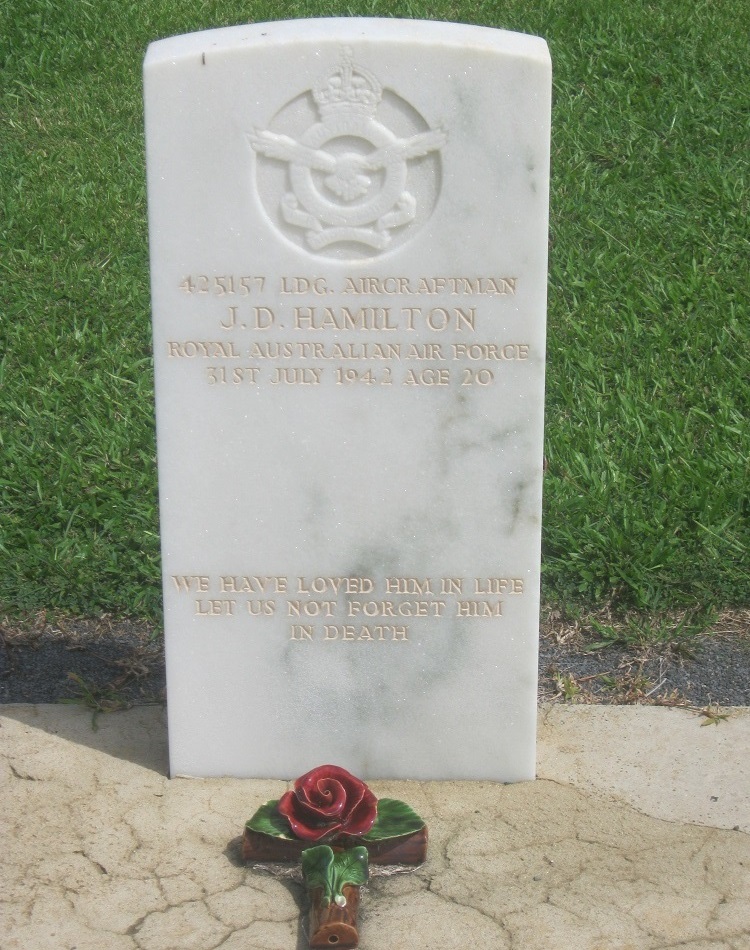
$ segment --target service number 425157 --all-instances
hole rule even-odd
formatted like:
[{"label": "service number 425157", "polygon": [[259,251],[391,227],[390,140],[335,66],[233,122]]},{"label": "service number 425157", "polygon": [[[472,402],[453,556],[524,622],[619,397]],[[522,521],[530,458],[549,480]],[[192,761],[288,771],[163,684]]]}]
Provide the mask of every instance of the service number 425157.
[{"label": "service number 425157", "polygon": [[210,294],[220,297],[229,295],[244,296],[263,291],[265,281],[265,277],[225,275],[188,275],[179,285],[179,289],[188,294]]}]

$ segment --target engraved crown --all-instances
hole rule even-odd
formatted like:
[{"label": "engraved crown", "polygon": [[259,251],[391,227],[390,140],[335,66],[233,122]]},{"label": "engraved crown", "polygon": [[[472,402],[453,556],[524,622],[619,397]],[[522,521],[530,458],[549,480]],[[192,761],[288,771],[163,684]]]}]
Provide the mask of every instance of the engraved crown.
[{"label": "engraved crown", "polygon": [[344,48],[341,55],[341,62],[330,75],[318,81],[313,88],[313,96],[317,104],[321,117],[343,113],[353,113],[370,116],[375,114],[382,95],[382,87],[374,75],[367,70],[353,63],[350,49]]}]

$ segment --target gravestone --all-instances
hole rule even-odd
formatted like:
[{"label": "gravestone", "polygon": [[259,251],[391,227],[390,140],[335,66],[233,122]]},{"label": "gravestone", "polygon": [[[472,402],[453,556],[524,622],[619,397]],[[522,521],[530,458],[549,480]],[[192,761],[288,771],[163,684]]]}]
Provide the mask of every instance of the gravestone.
[{"label": "gravestone", "polygon": [[290,778],[329,761],[365,778],[522,780],[534,777],[540,538],[551,62],[540,38],[466,25],[374,19],[333,19],[257,24],[176,37],[151,44],[145,62],[147,158],[171,774]]}]

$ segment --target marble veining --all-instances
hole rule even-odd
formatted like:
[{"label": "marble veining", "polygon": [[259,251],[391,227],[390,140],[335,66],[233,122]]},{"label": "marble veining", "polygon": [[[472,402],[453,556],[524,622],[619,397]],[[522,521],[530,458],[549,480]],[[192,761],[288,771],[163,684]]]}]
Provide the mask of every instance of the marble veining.
[{"label": "marble veining", "polygon": [[365,778],[522,780],[534,777],[540,540],[550,94],[550,59],[542,39],[460,24],[346,18],[255,25],[167,39],[151,45],[144,65],[150,235],[171,774],[292,778],[327,760]]}]

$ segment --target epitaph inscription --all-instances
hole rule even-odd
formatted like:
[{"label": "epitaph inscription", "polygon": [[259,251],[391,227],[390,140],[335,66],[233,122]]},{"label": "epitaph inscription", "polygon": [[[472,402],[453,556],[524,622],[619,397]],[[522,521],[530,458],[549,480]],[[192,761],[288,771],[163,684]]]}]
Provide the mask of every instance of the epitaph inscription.
[{"label": "epitaph inscription", "polygon": [[350,19],[251,25],[153,43],[145,64],[149,206],[171,773],[279,777],[299,775],[321,761],[335,762],[363,777],[486,778],[509,781],[533,777],[540,534],[550,76],[546,45],[538,39],[473,26]]}]

